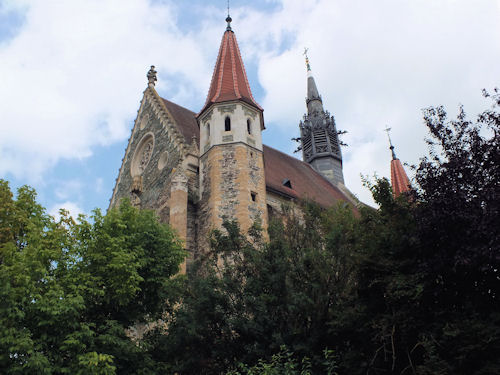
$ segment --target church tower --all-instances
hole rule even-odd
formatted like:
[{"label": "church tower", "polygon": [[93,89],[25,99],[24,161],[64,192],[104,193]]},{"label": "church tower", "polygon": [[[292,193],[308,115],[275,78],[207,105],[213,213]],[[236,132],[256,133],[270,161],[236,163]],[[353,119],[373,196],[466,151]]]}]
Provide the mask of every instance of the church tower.
[{"label": "church tower", "polygon": [[300,129],[300,133],[301,147],[303,155],[303,161],[311,165],[315,170],[321,174],[334,185],[339,183],[344,184],[342,168],[342,156],[336,127],[334,117],[329,112],[324,110],[321,96],[319,95],[314,78],[311,71],[309,60],[306,53],[307,80],[307,95],[306,99],[307,111],[299,125]]},{"label": "church tower", "polygon": [[244,233],[256,221],[260,222],[263,228],[267,228],[266,187],[264,172],[263,151],[261,131],[264,129],[263,110],[253,98],[235,35],[231,27],[231,19],[228,14],[226,30],[223,35],[205,105],[197,116],[200,131],[199,210],[199,239],[202,243],[211,229],[220,228],[224,219],[236,219]]}]

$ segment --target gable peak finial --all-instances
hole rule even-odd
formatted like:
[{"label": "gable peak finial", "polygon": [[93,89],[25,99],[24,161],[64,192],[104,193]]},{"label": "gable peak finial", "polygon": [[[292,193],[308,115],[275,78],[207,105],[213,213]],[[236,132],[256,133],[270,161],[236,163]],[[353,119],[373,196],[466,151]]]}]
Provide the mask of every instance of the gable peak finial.
[{"label": "gable peak finial", "polygon": [[227,26],[226,30],[228,31],[232,31],[231,26],[232,18],[230,16],[230,7],[229,0],[227,2],[227,11],[228,13],[226,18]]},{"label": "gable peak finial", "polygon": [[391,140],[390,135],[391,128],[387,126],[386,127],[384,130],[387,132],[388,137],[393,160],[396,160],[397,158],[395,154],[394,147]]},{"label": "gable peak finial", "polygon": [[147,74],[148,84],[148,86],[153,87],[155,86],[155,82],[157,81],[157,72],[154,65],[151,65],[150,69]]},{"label": "gable peak finial", "polygon": [[308,48],[304,48],[304,50],[303,54],[305,57],[306,66],[308,74],[310,72],[311,72],[310,62],[309,61],[308,54],[307,54],[308,52]]}]

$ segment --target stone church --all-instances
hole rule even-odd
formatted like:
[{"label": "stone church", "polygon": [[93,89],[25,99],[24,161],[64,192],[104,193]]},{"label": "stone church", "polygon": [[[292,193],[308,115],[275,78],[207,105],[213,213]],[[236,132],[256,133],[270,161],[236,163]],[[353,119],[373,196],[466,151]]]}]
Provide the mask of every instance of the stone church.
[{"label": "stone church", "polygon": [[[334,119],[323,107],[307,58],[307,111],[299,125],[302,161],[262,143],[262,133],[265,129],[263,109],[253,97],[235,35],[231,27],[231,18],[228,16],[206,101],[198,114],[159,96],[155,89],[156,73],[153,65],[148,73],[148,85],[143,96],[109,206],[116,206],[121,198],[128,197],[137,207],[155,210],[161,221],[170,224],[184,241],[191,258],[206,248],[208,235],[211,229],[220,228],[225,218],[237,219],[244,233],[257,220],[265,230],[270,217],[280,214],[284,203],[289,204],[301,199],[311,199],[326,208],[340,201],[353,206],[358,203],[344,185],[341,151]],[[187,272],[185,263],[182,271]]]}]

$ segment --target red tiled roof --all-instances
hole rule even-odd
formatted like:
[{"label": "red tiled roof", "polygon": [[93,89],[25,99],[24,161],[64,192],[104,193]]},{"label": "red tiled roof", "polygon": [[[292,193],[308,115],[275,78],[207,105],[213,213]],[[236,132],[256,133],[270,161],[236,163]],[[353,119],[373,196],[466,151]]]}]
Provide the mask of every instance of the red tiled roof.
[{"label": "red tiled roof", "polygon": [[410,190],[410,185],[409,180],[403,167],[399,159],[392,159],[391,162],[391,181],[394,198],[398,196],[402,193]]},{"label": "red tiled roof", "polygon": [[168,110],[173,117],[176,124],[179,130],[186,140],[187,144],[191,144],[193,136],[196,136],[199,145],[200,138],[199,135],[199,129],[195,113],[183,107],[172,102],[162,98],[163,101]]},{"label": "red tiled roof", "polygon": [[262,109],[253,97],[251,92],[243,62],[235,36],[232,30],[227,30],[223,35],[219,51],[205,105],[200,112],[201,113],[213,103],[217,103],[234,100],[242,100],[262,111]]},{"label": "red tiled roof", "polygon": [[[266,187],[296,199],[311,199],[322,206],[327,207],[331,206],[340,200],[349,202],[349,199],[337,188],[312,168],[309,164],[288,155],[270,147],[263,145]],[[289,188],[283,185],[284,180],[289,180],[292,188]]]}]

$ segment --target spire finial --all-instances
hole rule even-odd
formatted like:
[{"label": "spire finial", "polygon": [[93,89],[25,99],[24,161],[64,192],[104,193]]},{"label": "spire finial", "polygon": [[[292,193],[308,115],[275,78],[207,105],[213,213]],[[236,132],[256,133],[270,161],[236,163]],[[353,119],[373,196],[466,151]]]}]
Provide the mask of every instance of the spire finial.
[{"label": "spire finial", "polygon": [[307,72],[311,72],[311,69],[309,59],[307,54],[308,50],[308,48],[304,48],[304,52],[303,55],[305,56],[305,60],[306,64]]},{"label": "spire finial", "polygon": [[391,140],[389,132],[390,132],[391,128],[389,128],[388,126],[384,129],[387,133],[390,145],[390,148],[392,155],[393,160],[396,160],[397,158],[394,151],[394,147]]},{"label": "spire finial", "polygon": [[153,87],[155,86],[155,82],[157,81],[157,72],[154,65],[151,65],[151,67],[147,74],[148,84],[148,86]]},{"label": "spire finial", "polygon": [[227,28],[226,29],[227,31],[231,31],[232,30],[231,27],[232,18],[230,16],[230,9],[229,0],[227,2],[227,8],[228,12],[226,20],[227,24]]}]

